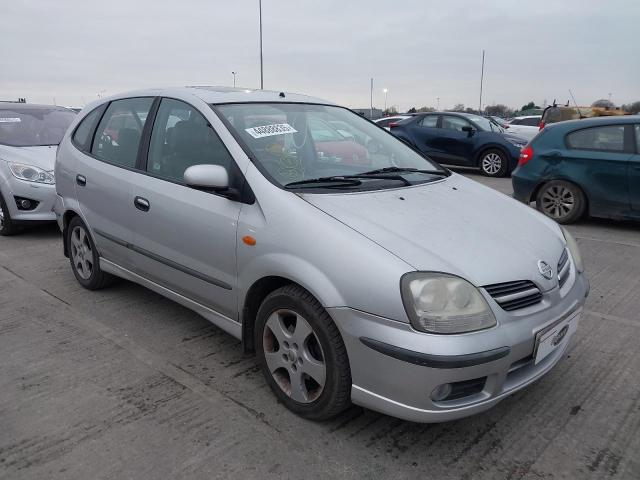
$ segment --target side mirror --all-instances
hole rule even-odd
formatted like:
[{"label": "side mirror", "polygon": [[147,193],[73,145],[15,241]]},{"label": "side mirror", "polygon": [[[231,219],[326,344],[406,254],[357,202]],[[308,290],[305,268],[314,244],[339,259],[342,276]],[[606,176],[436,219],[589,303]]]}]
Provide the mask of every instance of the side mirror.
[{"label": "side mirror", "polygon": [[208,190],[212,190],[218,192],[229,190],[229,176],[226,168],[219,165],[203,164],[190,166],[186,169],[183,176],[185,183],[189,186],[197,189]]},{"label": "side mirror", "polygon": [[473,136],[475,132],[475,130],[473,127],[469,126],[463,126],[461,130],[467,133],[469,137]]}]

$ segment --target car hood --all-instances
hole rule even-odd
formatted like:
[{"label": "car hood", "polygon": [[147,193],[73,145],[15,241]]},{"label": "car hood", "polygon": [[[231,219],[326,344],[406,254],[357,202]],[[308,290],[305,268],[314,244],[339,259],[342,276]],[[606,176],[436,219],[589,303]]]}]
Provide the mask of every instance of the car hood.
[{"label": "car hood", "polygon": [[303,199],[381,246],[417,270],[446,272],[463,277],[478,286],[517,280],[533,280],[544,292],[558,285],[556,275],[550,280],[545,279],[538,270],[538,260],[546,261],[554,270],[565,247],[565,241],[558,225],[538,212],[498,192],[454,173],[445,180],[401,189],[345,194],[301,194]]},{"label": "car hood", "polygon": [[54,170],[54,166],[57,149],[57,145],[50,146],[17,147],[4,145],[0,145],[0,159],[8,161],[26,164],[38,167],[48,171]]}]

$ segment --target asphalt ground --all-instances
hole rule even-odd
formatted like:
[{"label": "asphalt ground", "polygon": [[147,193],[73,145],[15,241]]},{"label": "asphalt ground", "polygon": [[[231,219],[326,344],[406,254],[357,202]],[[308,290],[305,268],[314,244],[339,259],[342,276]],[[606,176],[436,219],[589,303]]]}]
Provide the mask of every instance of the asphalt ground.
[{"label": "asphalt ground", "polygon": [[[640,479],[640,224],[590,219],[570,227],[581,248],[592,288],[580,326],[564,359],[547,376],[484,413],[458,421],[432,425],[410,423],[356,407],[325,423],[308,422],[288,412],[271,394],[253,357],[244,355],[239,342],[194,313],[140,286],[124,281],[102,291],[90,292],[79,287],[62,252],[60,236],[55,226],[31,229],[16,237],[0,237],[0,479],[125,479],[299,478],[562,479]],[[510,179],[488,179],[466,172],[471,177],[509,195]]]}]

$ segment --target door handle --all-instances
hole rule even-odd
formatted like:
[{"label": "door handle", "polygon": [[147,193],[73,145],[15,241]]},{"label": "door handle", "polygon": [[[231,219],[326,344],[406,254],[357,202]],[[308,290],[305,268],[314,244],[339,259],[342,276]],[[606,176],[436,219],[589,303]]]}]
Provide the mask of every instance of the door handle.
[{"label": "door handle", "polygon": [[149,211],[150,207],[150,204],[148,200],[142,197],[138,196],[137,195],[134,199],[134,204],[136,208],[140,210],[145,212]]},{"label": "door handle", "polygon": [[76,181],[77,185],[82,186],[86,186],[86,177],[82,175],[78,174],[76,176]]}]

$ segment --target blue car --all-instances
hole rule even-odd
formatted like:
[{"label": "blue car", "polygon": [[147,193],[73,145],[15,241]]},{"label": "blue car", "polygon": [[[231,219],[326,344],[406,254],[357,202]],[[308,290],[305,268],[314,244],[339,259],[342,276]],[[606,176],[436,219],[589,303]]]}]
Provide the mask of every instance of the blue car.
[{"label": "blue car", "polygon": [[525,139],[505,132],[498,124],[484,117],[471,114],[448,112],[436,112],[417,115],[394,124],[390,124],[390,131],[395,135],[422,153],[444,165],[471,167],[478,168],[487,176],[498,177],[507,175],[516,167],[521,149],[528,143]]},{"label": "blue car", "polygon": [[527,204],[534,201],[539,210],[560,223],[565,224],[575,222],[585,214],[596,217],[623,219],[640,219],[640,116],[604,117],[561,122],[546,126],[522,151],[518,167],[511,176],[515,198]]}]

